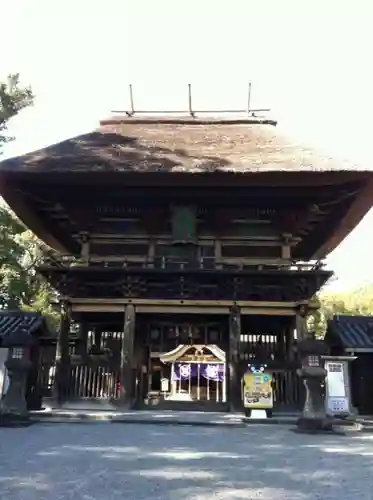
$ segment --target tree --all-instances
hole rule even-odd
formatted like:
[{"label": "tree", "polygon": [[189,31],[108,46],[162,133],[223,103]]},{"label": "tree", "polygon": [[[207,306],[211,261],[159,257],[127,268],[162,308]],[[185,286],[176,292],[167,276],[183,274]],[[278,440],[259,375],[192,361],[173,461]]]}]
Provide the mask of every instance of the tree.
[{"label": "tree", "polygon": [[359,287],[348,292],[332,293],[325,291],[321,292],[314,300],[315,309],[309,317],[308,327],[315,331],[318,338],[323,338],[325,334],[327,325],[327,321],[337,314],[373,316],[373,284],[365,287]]},{"label": "tree", "polygon": [[47,316],[54,326],[58,321],[58,315],[53,309],[52,304],[57,297],[56,293],[41,275],[37,274],[37,268],[51,251],[39,239],[20,222],[5,204],[0,209],[0,309],[7,308],[11,309],[18,308],[31,311],[37,311]]},{"label": "tree", "polygon": [[340,293],[325,293],[322,297],[323,306],[326,312],[330,316],[337,314],[362,315],[373,315],[373,285],[369,285],[364,287],[359,287],[348,292]]},{"label": "tree", "polygon": [[30,87],[22,87],[20,84],[19,74],[13,74],[8,76],[7,81],[0,84],[0,155],[1,153],[1,146],[14,138],[5,135],[10,119],[14,117],[23,109],[33,104],[34,98],[32,91]]},{"label": "tree", "polygon": [[[47,283],[36,271],[37,266],[41,263],[45,255],[49,252],[48,248],[33,235],[4,203],[0,201],[0,309],[9,308],[18,308],[42,312],[54,325],[58,320],[58,314],[53,311],[51,303],[56,294]],[[25,108],[32,105],[34,98],[31,87],[21,87],[18,73],[8,76],[7,81],[0,84],[0,155],[2,145],[14,139],[6,134],[9,121]]]},{"label": "tree", "polygon": [[323,305],[323,303],[319,296],[314,296],[312,303],[313,306],[312,311],[308,318],[308,327],[310,331],[314,331],[317,338],[324,338],[326,330],[327,323],[327,319]]}]

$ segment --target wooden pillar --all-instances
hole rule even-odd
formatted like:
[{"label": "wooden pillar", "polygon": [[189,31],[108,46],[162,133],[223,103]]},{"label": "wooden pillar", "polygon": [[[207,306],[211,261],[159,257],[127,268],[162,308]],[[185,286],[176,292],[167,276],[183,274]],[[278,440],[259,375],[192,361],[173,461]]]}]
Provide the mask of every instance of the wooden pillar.
[{"label": "wooden pillar", "polygon": [[102,337],[102,327],[100,326],[95,326],[94,331],[94,344],[98,347],[96,348],[101,349]]},{"label": "wooden pillar", "polygon": [[79,334],[80,338],[80,350],[79,354],[84,355],[87,353],[88,339],[89,328],[89,324],[86,322],[81,322],[80,325],[80,330]]},{"label": "wooden pillar", "polygon": [[155,243],[154,239],[150,239],[149,243],[148,254],[148,266],[151,268],[153,268],[155,263]]},{"label": "wooden pillar", "polygon": [[90,257],[90,245],[89,234],[87,233],[81,233],[81,260],[87,265],[88,265]]},{"label": "wooden pillar", "polygon": [[229,340],[228,363],[228,368],[227,373],[229,378],[228,385],[228,394],[230,411],[238,411],[242,410],[241,383],[241,375],[239,371],[239,365],[240,361],[239,354],[239,345],[241,333],[241,316],[239,307],[235,305],[231,307],[229,321]]},{"label": "wooden pillar", "polygon": [[221,269],[222,267],[221,261],[222,259],[222,246],[221,241],[220,239],[216,239],[214,243],[214,251],[215,263],[216,269]]},{"label": "wooden pillar", "polygon": [[307,322],[307,318],[309,313],[309,309],[306,305],[302,305],[297,308],[296,313],[296,323],[297,341],[305,340],[305,339],[309,337]]},{"label": "wooden pillar", "polygon": [[69,337],[71,318],[71,305],[66,298],[60,301],[61,310],[60,327],[58,334],[56,349],[56,362],[54,386],[54,395],[58,404],[62,404],[66,399],[68,395],[69,373],[70,360],[69,349]]},{"label": "wooden pillar", "polygon": [[120,403],[126,406],[130,406],[133,404],[135,371],[133,368],[134,342],[135,324],[135,308],[132,304],[128,304],[125,308],[124,317],[124,324],[122,340],[121,357],[121,388]]},{"label": "wooden pillar", "polygon": [[294,350],[295,346],[294,329],[296,328],[295,321],[292,321],[290,326],[286,327],[285,333],[286,337],[286,351],[285,355],[288,362],[293,362],[295,358],[295,352]]}]

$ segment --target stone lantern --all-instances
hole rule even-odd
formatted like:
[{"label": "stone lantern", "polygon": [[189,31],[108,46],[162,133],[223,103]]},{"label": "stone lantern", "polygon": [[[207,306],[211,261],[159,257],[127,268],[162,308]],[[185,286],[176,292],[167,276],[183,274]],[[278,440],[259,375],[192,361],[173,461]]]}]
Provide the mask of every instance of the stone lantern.
[{"label": "stone lantern", "polygon": [[7,371],[9,382],[8,388],[0,403],[0,425],[7,426],[28,425],[30,422],[28,416],[26,397],[26,388],[28,375],[32,366],[30,355],[31,348],[34,342],[34,338],[29,333],[26,329],[21,328],[5,335],[2,339],[2,346],[8,348],[8,356],[5,365]]},{"label": "stone lantern", "polygon": [[306,394],[304,406],[301,417],[298,419],[297,424],[298,431],[309,432],[323,432],[332,430],[332,424],[331,419],[327,417],[324,400],[324,389],[327,372],[324,366],[324,361],[322,357],[328,354],[328,348],[322,340],[315,339],[313,334],[309,332],[308,338],[301,340],[297,343],[297,353],[301,363],[301,367],[297,371],[298,376],[302,379],[305,387]]}]

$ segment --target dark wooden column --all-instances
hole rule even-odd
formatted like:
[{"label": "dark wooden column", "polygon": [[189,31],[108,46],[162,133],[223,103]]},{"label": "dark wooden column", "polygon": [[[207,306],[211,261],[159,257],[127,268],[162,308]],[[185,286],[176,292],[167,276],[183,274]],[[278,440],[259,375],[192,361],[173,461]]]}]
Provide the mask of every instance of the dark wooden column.
[{"label": "dark wooden column", "polygon": [[121,405],[130,406],[133,404],[134,392],[134,373],[133,366],[134,344],[135,322],[135,308],[131,303],[125,307],[124,320],[124,325],[122,341],[121,356],[121,390],[120,401]]},{"label": "dark wooden column", "polygon": [[295,340],[294,331],[296,328],[296,321],[295,316],[293,321],[292,321],[290,326],[287,326],[286,331],[286,359],[289,363],[293,363],[295,360]]},{"label": "dark wooden column", "polygon": [[96,325],[94,329],[94,336],[93,343],[98,347],[96,348],[101,349],[102,333],[102,327]]},{"label": "dark wooden column", "polygon": [[60,326],[57,339],[56,352],[56,365],[54,387],[54,393],[57,404],[62,404],[66,399],[68,394],[69,374],[70,357],[69,354],[69,337],[71,318],[71,306],[67,299],[63,298],[60,302],[61,309]]},{"label": "dark wooden column", "polygon": [[228,385],[228,389],[229,405],[230,411],[241,411],[243,406],[241,395],[241,382],[239,370],[240,359],[239,356],[239,346],[241,331],[241,319],[240,310],[238,306],[235,305],[231,307],[229,321],[229,339],[228,362],[228,374],[229,378]]},{"label": "dark wooden column", "polygon": [[296,310],[296,322],[297,340],[298,342],[307,339],[309,336],[308,329],[307,320],[309,313],[309,309],[307,305],[300,305]]},{"label": "dark wooden column", "polygon": [[80,347],[80,354],[85,355],[87,352],[88,340],[89,328],[89,324],[86,322],[81,322],[80,327],[80,342],[81,340]]}]

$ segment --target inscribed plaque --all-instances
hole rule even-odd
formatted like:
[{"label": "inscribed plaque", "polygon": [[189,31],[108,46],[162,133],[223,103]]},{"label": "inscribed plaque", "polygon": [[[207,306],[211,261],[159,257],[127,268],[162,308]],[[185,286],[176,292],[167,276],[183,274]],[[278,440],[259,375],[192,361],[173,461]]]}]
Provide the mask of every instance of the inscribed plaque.
[{"label": "inscribed plaque", "polygon": [[196,239],[196,211],[195,207],[185,206],[175,206],[171,208],[172,234],[174,243],[195,243]]}]

